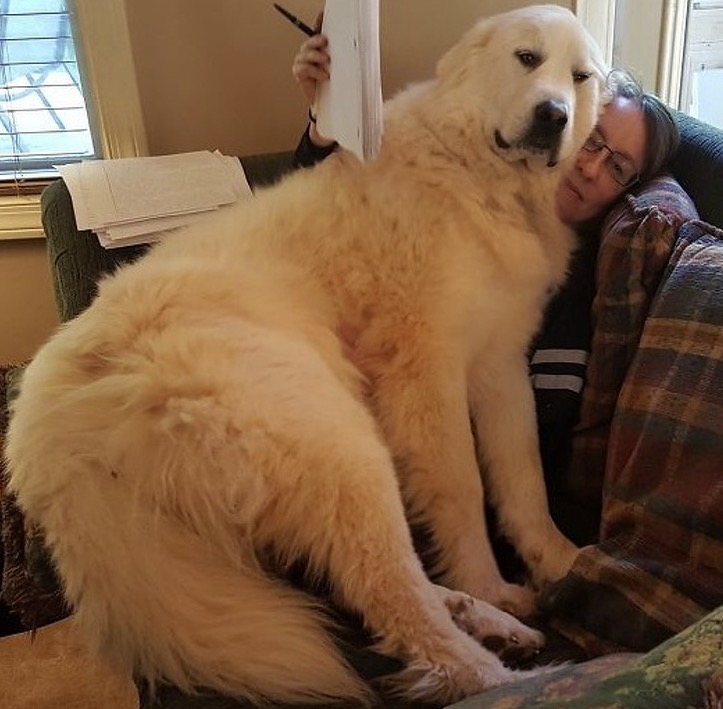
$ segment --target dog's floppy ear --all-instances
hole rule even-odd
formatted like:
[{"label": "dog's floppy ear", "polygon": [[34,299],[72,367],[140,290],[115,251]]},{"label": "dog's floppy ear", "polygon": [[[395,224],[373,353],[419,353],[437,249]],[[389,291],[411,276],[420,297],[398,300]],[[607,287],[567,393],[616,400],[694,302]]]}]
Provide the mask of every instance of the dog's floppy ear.
[{"label": "dog's floppy ear", "polygon": [[444,81],[462,82],[466,77],[471,65],[470,59],[485,47],[492,33],[493,18],[484,18],[464,34],[462,38],[441,57],[436,66],[436,76]]}]

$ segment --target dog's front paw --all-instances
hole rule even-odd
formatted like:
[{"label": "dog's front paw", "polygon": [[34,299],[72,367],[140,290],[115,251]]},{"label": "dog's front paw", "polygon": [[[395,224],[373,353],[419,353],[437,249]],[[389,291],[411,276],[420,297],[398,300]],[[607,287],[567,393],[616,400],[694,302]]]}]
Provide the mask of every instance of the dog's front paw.
[{"label": "dog's front paw", "polygon": [[538,631],[527,626],[511,615],[487,603],[460,592],[448,591],[445,597],[445,603],[456,625],[472,637],[507,661],[518,661],[533,656],[539,652],[545,643],[545,636]]},{"label": "dog's front paw", "polygon": [[483,600],[494,607],[519,618],[528,618],[537,614],[537,595],[533,588],[500,580],[496,582],[462,588],[463,590],[474,598]]},{"label": "dog's front paw", "polygon": [[530,564],[534,586],[537,590],[541,590],[567,575],[580,552],[579,548],[562,535],[557,535],[556,539],[541,548],[540,552],[531,559]]}]

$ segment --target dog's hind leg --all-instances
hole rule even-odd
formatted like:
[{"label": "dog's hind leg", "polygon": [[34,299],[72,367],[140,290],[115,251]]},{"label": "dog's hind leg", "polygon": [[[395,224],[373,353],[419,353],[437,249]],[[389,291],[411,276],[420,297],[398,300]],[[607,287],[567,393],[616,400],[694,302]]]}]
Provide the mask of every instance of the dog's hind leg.
[{"label": "dog's hind leg", "polygon": [[[230,376],[226,355],[235,336],[222,326],[215,342],[210,333],[186,340],[156,338],[153,361],[132,353],[124,359],[125,371],[117,374],[104,359],[89,375],[76,351],[79,338],[72,326],[56,340],[55,350],[42,350],[28,368],[13,413],[7,449],[12,488],[28,518],[41,524],[78,624],[93,647],[106,652],[124,672],[146,678],[151,683],[167,682],[185,689],[210,688],[259,705],[316,703],[344,698],[361,707],[371,692],[351,670],[332,641],[320,605],[263,572],[256,560],[248,528],[243,527],[264,502],[264,475],[244,457],[258,437],[253,405],[244,405],[244,389],[233,389],[243,376]],[[188,354],[185,345],[191,341],[198,343],[187,370],[172,366],[174,357]],[[197,366],[205,348],[214,351],[216,367]],[[248,377],[263,388],[263,376],[252,370]],[[60,346],[65,345],[74,355],[66,357]]]},{"label": "dog's hind leg", "polygon": [[[301,387],[291,390],[288,378],[276,397],[255,399],[255,415],[263,415],[258,406],[267,406],[272,427],[264,432],[276,452],[274,465],[265,467],[266,486],[273,492],[256,524],[255,539],[275,552],[280,562],[307,559],[312,571],[325,574],[339,603],[361,615],[367,628],[377,640],[379,650],[404,660],[408,667],[399,678],[399,686],[408,697],[449,701],[507,682],[518,675],[505,667],[499,659],[456,626],[442,596],[428,579],[414,550],[391,457],[369,412],[326,369],[307,361],[294,364]],[[284,373],[277,368],[277,380],[284,380]]]},{"label": "dog's hind leg", "polygon": [[266,577],[254,557],[282,563],[308,558],[313,569],[328,575],[338,600],[361,615],[383,651],[405,660],[409,668],[400,677],[408,696],[450,701],[519,677],[455,625],[442,599],[426,577],[414,551],[391,458],[372,416],[339,377],[337,368],[302,339],[247,322],[224,319],[217,325],[206,319],[195,334],[189,325],[181,337],[153,337],[152,358],[141,351],[94,359],[95,368],[82,367],[74,329],[64,330],[55,350],[38,356],[28,370],[14,414],[9,447],[14,489],[24,509],[44,526],[69,597],[87,634],[151,680],[168,681],[185,688],[208,687],[255,701],[312,702],[334,697],[364,699],[364,687],[343,663],[315,610],[297,594]]}]

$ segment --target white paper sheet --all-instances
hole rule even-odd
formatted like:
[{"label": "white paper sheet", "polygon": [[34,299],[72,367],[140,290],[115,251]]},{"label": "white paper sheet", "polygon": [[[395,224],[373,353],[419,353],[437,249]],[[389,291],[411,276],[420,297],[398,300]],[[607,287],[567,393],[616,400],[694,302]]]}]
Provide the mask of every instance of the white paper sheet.
[{"label": "white paper sheet", "polygon": [[235,202],[252,194],[239,160],[216,152],[199,151],[188,153],[151,157],[89,161],[57,167],[67,185],[71,196],[79,230],[91,229],[102,235],[101,242],[106,247],[154,241],[162,234],[185,224],[197,215]]}]

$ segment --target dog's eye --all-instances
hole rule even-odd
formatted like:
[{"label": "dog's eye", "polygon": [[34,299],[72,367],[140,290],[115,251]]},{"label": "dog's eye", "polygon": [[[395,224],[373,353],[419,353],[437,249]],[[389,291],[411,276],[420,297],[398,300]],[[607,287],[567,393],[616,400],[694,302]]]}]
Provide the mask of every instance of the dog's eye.
[{"label": "dog's eye", "polygon": [[589,72],[579,71],[573,73],[573,79],[574,83],[582,83],[589,79],[591,75]]},{"label": "dog's eye", "polygon": [[536,69],[542,62],[541,56],[533,51],[527,50],[517,50],[516,56],[521,65],[530,69]]}]

